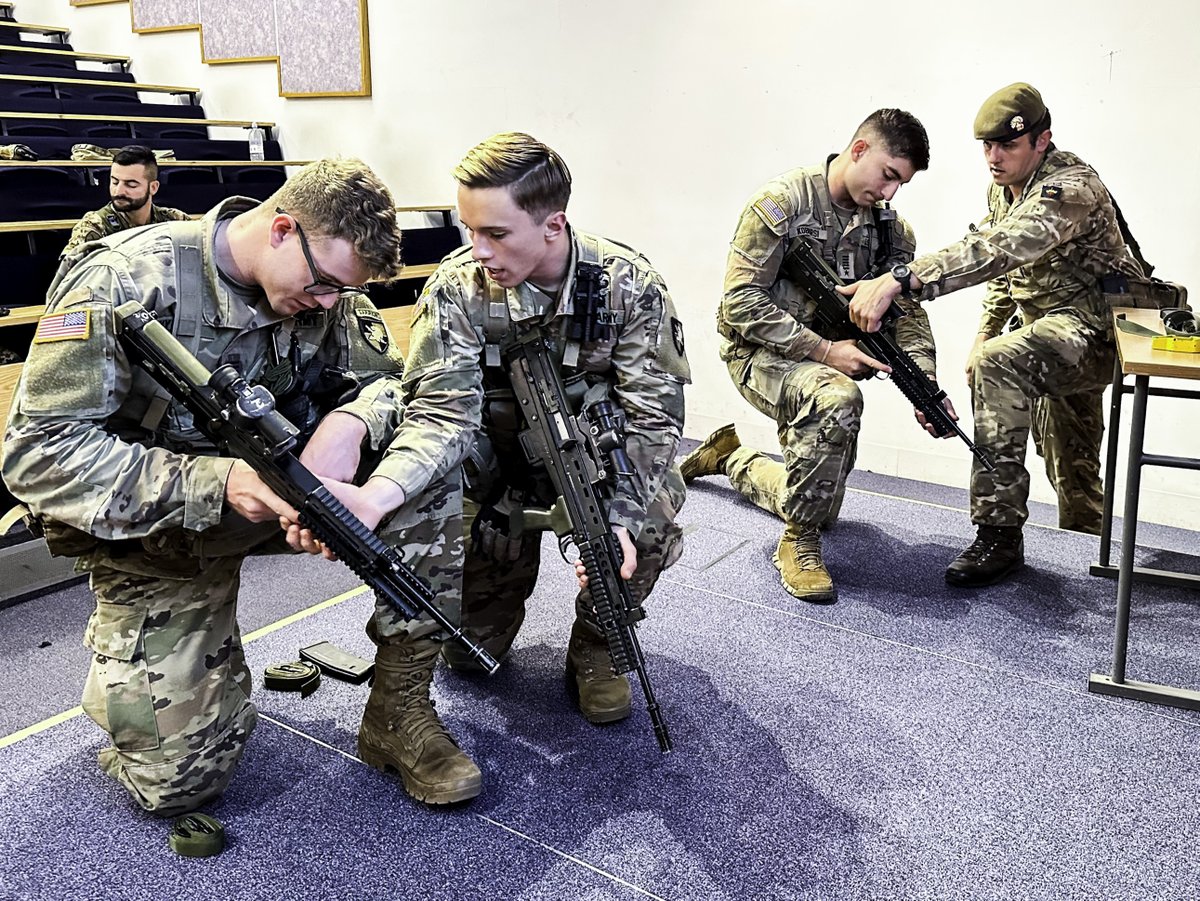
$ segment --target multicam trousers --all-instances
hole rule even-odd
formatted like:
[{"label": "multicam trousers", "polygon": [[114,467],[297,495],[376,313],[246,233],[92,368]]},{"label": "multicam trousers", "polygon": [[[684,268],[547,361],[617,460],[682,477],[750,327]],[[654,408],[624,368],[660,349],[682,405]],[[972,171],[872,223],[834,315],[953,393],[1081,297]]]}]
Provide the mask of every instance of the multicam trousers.
[{"label": "multicam trousers", "polygon": [[1103,428],[1102,394],[1112,375],[1115,351],[1111,330],[1103,320],[1078,310],[1064,308],[986,342],[974,367],[972,384],[976,443],[991,453],[997,469],[991,474],[974,461],[971,486],[971,518],[976,525],[1022,526],[1028,516],[1029,473],[1023,464],[1031,428],[1037,450],[1045,459],[1047,476],[1057,492],[1060,527],[1098,534],[1104,506],[1099,454]]},{"label": "multicam trousers", "polygon": [[[472,529],[480,507],[468,501],[464,510],[457,472],[448,481],[439,483],[414,503],[443,511],[445,517],[422,526],[399,515],[380,534],[391,543],[396,528],[405,528],[401,549],[405,557],[418,573],[435,581],[443,611],[453,621],[457,621],[498,659],[510,650],[525,616],[525,602],[532,593],[540,571],[542,535],[530,533],[515,539],[501,532],[482,540],[478,529]],[[677,560],[682,552],[682,530],[674,521],[687,493],[677,467],[670,470],[661,489],[650,505],[645,526],[635,542],[639,563],[629,586],[634,600],[640,603],[647,597],[662,572]],[[426,637],[438,631],[434,622],[424,618],[405,624],[378,611],[375,623],[384,639],[402,640],[401,636]],[[585,588],[575,599],[576,615],[586,623],[595,624],[590,595]],[[553,497],[537,497],[525,503],[549,506]]]},{"label": "multicam trousers", "polygon": [[862,393],[853,380],[831,367],[811,361],[793,362],[763,347],[742,349],[727,361],[727,367],[740,393],[757,409],[775,421],[783,458],[783,465],[747,447],[734,451],[725,466],[732,484],[750,501],[794,524],[824,525],[835,520],[844,498],[846,477],[853,467],[863,407]]},{"label": "multicam trousers", "polygon": [[83,710],[111,737],[112,745],[98,752],[101,768],[120,782],[143,809],[165,816],[189,811],[223,794],[258,717],[250,700],[251,678],[245,663],[236,616],[237,597],[245,549],[262,545],[281,534],[277,522],[253,526],[242,521],[236,541],[217,556],[194,556],[179,548],[147,550],[138,542],[105,543],[80,558],[79,567],[88,570],[96,604],[83,641],[94,653],[83,696]]}]

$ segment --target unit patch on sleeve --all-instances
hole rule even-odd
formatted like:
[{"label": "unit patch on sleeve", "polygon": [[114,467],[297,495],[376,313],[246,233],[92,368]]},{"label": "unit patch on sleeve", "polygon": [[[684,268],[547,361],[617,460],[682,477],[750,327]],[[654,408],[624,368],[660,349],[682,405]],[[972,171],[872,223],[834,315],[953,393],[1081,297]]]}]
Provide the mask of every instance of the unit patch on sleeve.
[{"label": "unit patch on sleeve", "polygon": [[44,316],[39,321],[32,343],[37,344],[69,340],[87,340],[90,336],[90,310],[85,309]]},{"label": "unit patch on sleeve", "polygon": [[389,336],[385,325],[382,320],[363,315],[360,311],[358,319],[360,331],[365,341],[379,354],[385,354],[389,346]]},{"label": "unit patch on sleeve", "polygon": [[676,350],[680,356],[684,356],[685,352],[685,343],[682,323],[676,317],[670,317],[672,340]]},{"label": "unit patch on sleeve", "polygon": [[1054,200],[1060,200],[1062,197],[1063,188],[1059,185],[1044,185],[1041,190],[1041,197],[1044,198]]}]

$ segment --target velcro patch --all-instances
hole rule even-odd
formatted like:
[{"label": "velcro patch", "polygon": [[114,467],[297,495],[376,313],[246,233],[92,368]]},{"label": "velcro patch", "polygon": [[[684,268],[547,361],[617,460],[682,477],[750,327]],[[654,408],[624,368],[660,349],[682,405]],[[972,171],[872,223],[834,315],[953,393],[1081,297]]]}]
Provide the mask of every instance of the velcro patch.
[{"label": "velcro patch", "polygon": [[375,316],[367,315],[360,311],[358,315],[358,323],[361,334],[369,346],[381,355],[387,352],[390,342],[388,332],[381,318]]},{"label": "velcro patch", "polygon": [[685,353],[685,341],[682,323],[675,317],[671,317],[670,322],[671,326],[672,340],[678,354],[682,357]]},{"label": "velcro patch", "polygon": [[773,227],[778,225],[784,221],[787,217],[784,211],[777,201],[771,195],[765,195],[754,204],[754,207],[768,224]]},{"label": "velcro patch", "polygon": [[90,336],[90,310],[85,309],[44,316],[39,320],[36,332],[32,343],[39,344],[70,340],[87,340]]},{"label": "velcro patch", "polygon": [[1057,185],[1044,185],[1041,190],[1041,197],[1046,199],[1059,200],[1061,199],[1063,190],[1061,186]]}]

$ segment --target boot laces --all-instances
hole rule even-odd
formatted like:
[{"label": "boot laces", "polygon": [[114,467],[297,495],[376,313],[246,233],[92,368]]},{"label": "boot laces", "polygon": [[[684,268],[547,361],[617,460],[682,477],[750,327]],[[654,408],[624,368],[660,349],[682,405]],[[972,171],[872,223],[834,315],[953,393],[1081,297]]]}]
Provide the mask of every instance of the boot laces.
[{"label": "boot laces", "polygon": [[804,529],[791,542],[792,546],[793,558],[800,569],[806,571],[817,571],[824,567],[822,556],[819,536],[816,529]]},{"label": "boot laces", "polygon": [[1003,533],[982,527],[979,531],[974,541],[959,556],[972,562],[979,562],[1011,542]]},{"label": "boot laces", "polygon": [[599,673],[602,678],[615,678],[617,674],[612,666],[607,642],[600,643],[576,639],[574,647],[568,651],[574,656],[577,675],[587,677]]},{"label": "boot laces", "polygon": [[400,704],[394,716],[388,718],[388,726],[391,731],[405,735],[413,745],[420,746],[432,737],[443,736],[452,742],[454,740],[435,709],[435,702],[430,695],[430,678],[434,662],[432,658],[428,663],[414,662],[403,667],[402,678],[397,688]]}]

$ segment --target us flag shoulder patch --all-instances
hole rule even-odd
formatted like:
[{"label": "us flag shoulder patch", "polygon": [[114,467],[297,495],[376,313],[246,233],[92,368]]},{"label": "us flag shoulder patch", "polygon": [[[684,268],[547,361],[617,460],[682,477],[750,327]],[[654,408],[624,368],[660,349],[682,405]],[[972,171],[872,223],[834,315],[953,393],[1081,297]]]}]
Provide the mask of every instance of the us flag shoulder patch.
[{"label": "us flag shoulder patch", "polygon": [[36,344],[68,340],[87,340],[90,335],[90,310],[76,310],[42,317],[39,321],[33,341]]},{"label": "us flag shoulder patch", "polygon": [[785,213],[777,201],[771,195],[765,195],[754,204],[754,207],[769,225],[773,227],[779,225],[787,218]]}]

